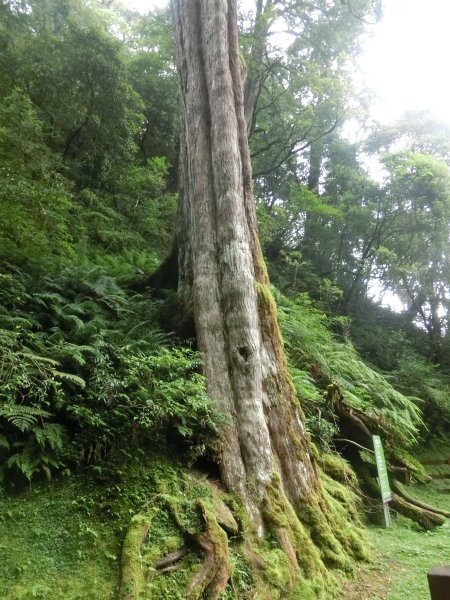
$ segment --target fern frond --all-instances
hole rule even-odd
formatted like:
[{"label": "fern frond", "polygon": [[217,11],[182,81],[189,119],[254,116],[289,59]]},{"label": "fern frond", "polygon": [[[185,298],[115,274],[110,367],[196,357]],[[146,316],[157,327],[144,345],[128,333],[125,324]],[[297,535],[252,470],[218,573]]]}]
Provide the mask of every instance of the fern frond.
[{"label": "fern frond", "polygon": [[80,319],[78,315],[70,314],[65,316],[65,321],[70,324],[73,325],[75,330],[77,331],[81,331],[84,327],[85,325],[82,319]]},{"label": "fern frond", "polygon": [[5,404],[0,407],[0,417],[6,418],[6,421],[18,429],[23,432],[29,430],[37,423],[38,419],[51,416],[51,413],[40,408],[26,405],[16,404]]},{"label": "fern frond", "polygon": [[28,352],[19,351],[14,354],[37,363],[41,363],[49,365],[55,367],[59,366],[60,363],[57,361],[48,357],[45,357]]},{"label": "fern frond", "polygon": [[55,377],[69,382],[74,384],[82,388],[84,390],[86,386],[86,382],[80,377],[73,374],[54,370],[52,372]]},{"label": "fern frond", "polygon": [[6,464],[7,468],[11,468],[14,466],[30,481],[35,471],[35,467],[31,458],[26,452],[19,452],[14,454],[13,454],[7,459]]},{"label": "fern frond", "polygon": [[33,294],[33,301],[42,306],[46,308],[54,308],[55,306],[64,302],[64,298],[61,294],[54,292],[42,292]]},{"label": "fern frond", "polygon": [[62,425],[54,423],[48,423],[41,427],[34,427],[33,432],[36,440],[40,446],[44,446],[48,444],[52,450],[58,450],[62,449],[63,441],[63,429]]}]

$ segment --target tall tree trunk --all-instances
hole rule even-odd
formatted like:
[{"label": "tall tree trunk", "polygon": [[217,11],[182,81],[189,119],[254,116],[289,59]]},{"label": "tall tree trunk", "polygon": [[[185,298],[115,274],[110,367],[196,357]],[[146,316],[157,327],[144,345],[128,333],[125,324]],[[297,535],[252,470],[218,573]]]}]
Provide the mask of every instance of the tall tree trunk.
[{"label": "tall tree trunk", "polygon": [[[315,576],[325,585],[334,581],[325,565],[349,569],[348,556],[364,553],[356,532],[351,533],[343,517],[336,527],[336,509],[328,503],[316,473],[303,423],[303,417],[286,364],[276,311],[258,239],[252,188],[237,31],[236,0],[172,0],[177,59],[180,80],[182,138],[181,145],[182,179],[178,230],[180,289],[192,299],[198,346],[203,355],[208,394],[219,409],[229,415],[219,462],[222,480],[227,489],[241,497],[250,519],[251,528],[260,540],[268,529],[275,537],[291,566],[291,586],[301,576],[304,586],[314,586]],[[316,597],[326,598],[322,591]]]},{"label": "tall tree trunk", "polygon": [[251,182],[251,170],[247,140],[237,34],[236,6],[233,0],[179,0],[172,2],[181,90],[182,116],[182,183],[180,238],[180,286],[192,292],[198,346],[203,354],[208,393],[218,407],[231,416],[220,462],[223,480],[228,489],[241,494],[250,513],[262,528],[261,508],[269,486],[277,472],[287,497],[295,507],[319,487],[309,454],[301,413],[287,369],[273,301],[267,287],[268,281],[257,237]]}]

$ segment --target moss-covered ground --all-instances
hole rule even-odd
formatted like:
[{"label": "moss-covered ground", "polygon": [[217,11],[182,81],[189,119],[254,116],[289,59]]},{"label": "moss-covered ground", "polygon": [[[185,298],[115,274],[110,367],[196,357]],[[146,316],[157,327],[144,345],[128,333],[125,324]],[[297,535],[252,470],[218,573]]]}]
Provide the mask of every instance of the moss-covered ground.
[{"label": "moss-covered ground", "polygon": [[[106,600],[118,597],[121,553],[123,540],[131,517],[145,505],[152,505],[156,495],[178,489],[181,471],[176,461],[160,453],[154,455],[140,456],[135,460],[113,460],[106,469],[96,468],[49,482],[36,482],[13,493],[0,492],[0,599],[5,600],[25,600],[37,598],[48,600]],[[156,521],[156,527],[160,529],[152,534],[159,537],[159,545],[170,548],[183,542],[172,524]]]},{"label": "moss-covered ground", "polygon": [[81,505],[92,495],[84,482],[77,478],[62,481],[36,485],[16,495],[3,495],[1,499],[0,520],[0,598],[7,600],[52,599],[90,600],[115,598],[118,583],[117,561],[120,551],[119,540],[110,521],[102,519],[98,513],[90,513]]},{"label": "moss-covered ground", "polygon": [[[13,493],[2,492],[0,506],[0,599],[5,600],[100,600],[118,598],[121,549],[126,530],[132,516],[143,509],[152,513],[152,522],[146,545],[142,553],[142,566],[151,573],[144,587],[156,598],[167,600],[184,600],[187,582],[201,564],[202,557],[193,551],[180,561],[177,569],[164,575],[158,574],[150,568],[157,559],[181,547],[185,542],[169,511],[159,509],[176,500],[185,528],[196,527],[197,516],[186,509],[194,497],[207,497],[210,492],[199,474],[192,478],[172,457],[156,454],[143,456],[133,461],[112,463],[106,471],[74,474],[57,481],[36,483]],[[450,565],[450,521],[431,532],[424,532],[405,518],[394,515],[392,528],[386,530],[380,521],[367,527],[367,536],[375,561],[360,570],[355,580],[345,582],[342,598],[349,600],[429,600],[426,575],[428,570],[438,564]],[[222,600],[244,597],[253,586],[250,567],[240,550],[242,541],[238,535],[230,538],[231,558],[234,570],[234,588],[228,587]],[[416,483],[406,490],[423,501],[450,510],[450,494],[441,493],[442,488],[450,487],[450,482],[438,480],[426,485]],[[427,454],[427,458],[450,457],[450,449],[437,448]],[[274,546],[270,566],[273,578],[278,571],[273,558],[278,554],[285,561],[286,557]],[[429,467],[429,472],[450,471],[450,467]]]}]

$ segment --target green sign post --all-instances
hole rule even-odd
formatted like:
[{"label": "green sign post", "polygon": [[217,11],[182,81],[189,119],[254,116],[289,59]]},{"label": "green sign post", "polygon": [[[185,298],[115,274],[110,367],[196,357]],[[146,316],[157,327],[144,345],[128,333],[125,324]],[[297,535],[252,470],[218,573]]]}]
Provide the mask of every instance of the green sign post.
[{"label": "green sign post", "polygon": [[381,440],[379,436],[373,435],[373,442],[375,455],[379,482],[383,504],[386,527],[389,527],[391,523],[389,508],[389,504],[392,500],[392,496],[390,488],[385,459]]}]

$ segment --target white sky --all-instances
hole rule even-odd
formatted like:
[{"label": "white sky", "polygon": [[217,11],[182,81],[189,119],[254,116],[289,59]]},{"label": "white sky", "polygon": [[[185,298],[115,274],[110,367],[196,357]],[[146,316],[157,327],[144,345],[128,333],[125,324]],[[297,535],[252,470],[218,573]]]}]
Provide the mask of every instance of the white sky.
[{"label": "white sky", "polygon": [[436,114],[440,119],[450,123],[450,0],[384,0],[384,16],[381,22],[375,25],[373,35],[366,45],[366,49],[360,61],[367,85],[381,98],[374,108],[374,117],[384,121],[394,119],[406,110],[427,109]]},{"label": "white sky", "polygon": [[[428,109],[437,115],[440,119],[450,123],[450,0],[383,0],[384,14],[382,21],[374,26],[373,34],[366,44],[366,48],[360,60],[364,81],[380,99],[374,104],[373,113],[375,118],[384,122],[398,118],[405,110]],[[129,6],[145,12],[155,7],[167,6],[168,0],[124,0]]]}]

